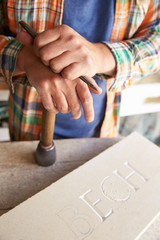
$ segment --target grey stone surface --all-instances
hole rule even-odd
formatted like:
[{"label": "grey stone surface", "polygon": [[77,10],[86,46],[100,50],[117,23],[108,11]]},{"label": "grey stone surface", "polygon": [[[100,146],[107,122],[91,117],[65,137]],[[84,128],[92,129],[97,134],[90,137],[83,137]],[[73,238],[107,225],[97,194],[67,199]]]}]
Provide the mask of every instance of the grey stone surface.
[{"label": "grey stone surface", "polygon": [[112,139],[108,139],[92,138],[90,139],[78,139],[56,140],[54,141],[56,146],[57,160],[55,164],[49,167],[42,167],[37,165],[35,161],[35,152],[38,142],[39,141],[19,142],[14,142],[0,143],[0,197],[0,215],[1,215],[19,204],[35,194],[48,186],[76,168],[83,164],[101,152],[114,144],[120,140],[120,138]]}]

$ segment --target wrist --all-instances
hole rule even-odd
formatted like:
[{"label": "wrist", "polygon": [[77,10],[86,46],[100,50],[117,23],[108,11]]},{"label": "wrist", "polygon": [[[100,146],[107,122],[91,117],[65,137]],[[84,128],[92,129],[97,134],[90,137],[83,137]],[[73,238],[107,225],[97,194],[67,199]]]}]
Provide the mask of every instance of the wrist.
[{"label": "wrist", "polygon": [[26,66],[28,63],[32,58],[33,52],[32,54],[32,49],[28,47],[26,47],[24,46],[19,52],[17,56],[16,63],[16,65],[15,70],[13,74],[14,76],[17,75],[21,74],[26,73]]},{"label": "wrist", "polygon": [[96,73],[102,73],[107,75],[112,76],[116,74],[116,61],[112,52],[106,44],[102,43],[95,43],[96,46],[98,59],[97,58],[98,67],[97,71],[99,71]]},{"label": "wrist", "polygon": [[24,50],[24,46],[19,52],[17,56],[15,69],[13,75],[13,76],[21,74],[25,72],[23,66],[23,62],[24,56],[23,58],[24,52],[23,54]]}]

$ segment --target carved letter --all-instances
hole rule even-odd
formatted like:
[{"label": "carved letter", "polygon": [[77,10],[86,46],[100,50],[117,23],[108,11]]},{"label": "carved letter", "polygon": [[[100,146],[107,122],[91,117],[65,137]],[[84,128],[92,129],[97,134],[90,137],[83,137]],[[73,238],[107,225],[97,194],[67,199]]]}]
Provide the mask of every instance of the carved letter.
[{"label": "carved letter", "polygon": [[57,214],[61,219],[67,226],[70,230],[75,236],[75,239],[83,240],[84,239],[91,235],[94,229],[94,225],[92,221],[92,219],[85,215],[80,213],[78,208],[71,206],[67,206],[64,208]]},{"label": "carved letter", "polygon": [[146,178],[140,173],[136,170],[127,162],[127,161],[123,164],[131,170],[130,175],[129,173],[126,177],[122,176],[118,170],[115,170],[113,173],[126,183],[135,193],[139,188],[134,186],[129,180],[129,178],[131,178],[134,174],[136,175],[144,182],[148,181],[148,179]]},{"label": "carved letter", "polygon": [[90,193],[92,190],[90,189],[82,195],[80,196],[80,200],[81,198],[84,202],[85,203],[86,203],[93,212],[100,218],[101,222],[104,222],[113,212],[113,211],[111,208],[110,211],[106,213],[107,214],[102,213],[102,211],[97,208],[96,207],[97,204],[101,202],[101,199],[98,199],[94,202],[93,203],[86,198],[86,195]]},{"label": "carved letter", "polygon": [[115,175],[111,175],[110,177],[108,176],[103,179],[100,186],[101,186],[101,189],[103,196],[109,200],[119,202],[123,202],[128,200],[130,196],[130,188],[116,176]]}]

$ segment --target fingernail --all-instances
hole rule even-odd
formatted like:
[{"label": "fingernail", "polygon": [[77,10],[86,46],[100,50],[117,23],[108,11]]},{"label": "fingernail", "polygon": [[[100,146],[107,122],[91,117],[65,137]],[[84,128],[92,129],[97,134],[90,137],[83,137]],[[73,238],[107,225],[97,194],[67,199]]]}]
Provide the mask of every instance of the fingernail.
[{"label": "fingernail", "polygon": [[88,122],[92,122],[94,119],[94,117],[92,116],[89,117],[85,120]]},{"label": "fingernail", "polygon": [[72,118],[76,119],[80,118],[81,114],[82,113],[76,112],[71,112]]}]

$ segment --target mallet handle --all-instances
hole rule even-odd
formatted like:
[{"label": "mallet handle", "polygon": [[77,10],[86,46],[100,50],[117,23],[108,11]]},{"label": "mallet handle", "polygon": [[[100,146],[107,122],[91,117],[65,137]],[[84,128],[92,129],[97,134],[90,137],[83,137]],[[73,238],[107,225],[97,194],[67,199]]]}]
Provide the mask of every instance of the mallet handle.
[{"label": "mallet handle", "polygon": [[42,146],[43,147],[47,148],[51,147],[53,142],[53,138],[55,122],[55,118],[56,114],[52,112],[48,112],[43,106],[42,121],[42,133],[40,142]]}]

